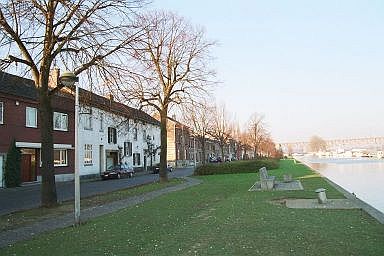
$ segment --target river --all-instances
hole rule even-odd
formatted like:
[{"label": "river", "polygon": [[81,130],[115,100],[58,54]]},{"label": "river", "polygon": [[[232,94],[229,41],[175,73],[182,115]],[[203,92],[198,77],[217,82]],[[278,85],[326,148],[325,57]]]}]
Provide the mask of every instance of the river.
[{"label": "river", "polygon": [[354,193],[357,197],[383,213],[384,213],[384,160],[373,159],[369,158],[328,158],[306,157],[301,157],[297,159],[300,160],[349,192]]}]

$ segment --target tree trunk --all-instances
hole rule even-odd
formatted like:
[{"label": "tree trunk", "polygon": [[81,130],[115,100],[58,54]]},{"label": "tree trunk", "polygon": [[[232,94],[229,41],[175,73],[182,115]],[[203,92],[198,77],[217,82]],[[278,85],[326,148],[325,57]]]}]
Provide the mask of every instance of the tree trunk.
[{"label": "tree trunk", "polygon": [[41,199],[41,203],[43,207],[51,207],[57,204],[57,196],[55,183],[54,168],[54,160],[53,137],[53,115],[51,103],[51,98],[48,94],[48,77],[44,78],[44,76],[41,80],[42,85],[39,91],[39,120],[41,135],[41,164],[42,162],[41,171],[42,180]]},{"label": "tree trunk", "polygon": [[206,162],[206,158],[205,153],[206,155],[205,144],[205,137],[203,137],[201,138],[202,154],[202,164],[205,164]]},{"label": "tree trunk", "polygon": [[161,131],[161,143],[160,162],[160,167],[159,172],[160,182],[168,182],[167,163],[167,107],[160,112],[160,117],[161,121],[160,125]]}]

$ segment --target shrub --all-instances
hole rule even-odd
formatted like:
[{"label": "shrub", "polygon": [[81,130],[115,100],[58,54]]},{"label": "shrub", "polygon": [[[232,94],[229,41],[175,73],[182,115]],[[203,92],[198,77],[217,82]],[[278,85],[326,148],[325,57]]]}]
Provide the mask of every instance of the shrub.
[{"label": "shrub", "polygon": [[279,168],[279,164],[278,160],[272,159],[266,159],[262,160],[249,160],[229,162],[216,164],[217,163],[212,163],[203,165],[196,168],[193,175],[208,175],[221,174],[242,173],[257,172],[261,167],[265,167],[269,170]]},{"label": "shrub", "polygon": [[20,186],[21,182],[21,173],[20,169],[21,154],[20,150],[16,147],[14,139],[11,144],[7,153],[7,156],[5,164],[5,170],[4,175],[5,183],[6,187],[13,187]]}]

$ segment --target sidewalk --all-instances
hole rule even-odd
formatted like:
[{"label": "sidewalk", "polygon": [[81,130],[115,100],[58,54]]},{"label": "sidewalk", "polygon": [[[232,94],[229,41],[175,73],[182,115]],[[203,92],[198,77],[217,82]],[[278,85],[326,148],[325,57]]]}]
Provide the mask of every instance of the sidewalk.
[{"label": "sidewalk", "polygon": [[[81,222],[85,222],[91,219],[107,214],[142,203],[146,201],[151,200],[162,195],[181,190],[200,184],[202,181],[189,177],[184,177],[187,181],[185,183],[170,187],[168,187],[155,191],[150,192],[140,195],[131,197],[121,200],[90,208],[85,209],[81,211]],[[0,233],[0,248],[8,246],[19,241],[30,239],[34,236],[48,231],[52,231],[56,229],[72,226],[74,223],[74,214],[72,213],[57,217],[51,218],[31,225],[3,232]]]},{"label": "sidewalk", "polygon": [[[41,203],[41,183],[36,183],[25,186],[5,189],[0,189],[0,215],[8,214],[17,211],[40,207]],[[143,173],[137,175],[132,178],[111,180],[101,181],[103,180],[97,180],[81,182],[81,198],[83,198],[91,196],[110,192],[136,186],[155,182],[159,180],[159,174],[152,174],[148,172]],[[60,182],[56,183],[56,187],[58,200],[60,202],[74,199],[74,181],[69,182]],[[179,178],[189,176],[193,174],[193,168],[179,168],[168,174],[170,178]]]}]

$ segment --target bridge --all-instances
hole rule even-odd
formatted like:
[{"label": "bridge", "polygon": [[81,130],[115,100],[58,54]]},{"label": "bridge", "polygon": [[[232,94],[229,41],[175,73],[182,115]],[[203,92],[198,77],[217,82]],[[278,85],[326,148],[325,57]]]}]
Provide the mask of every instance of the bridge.
[{"label": "bridge", "polygon": [[[377,151],[379,150],[384,151],[384,137],[370,137],[368,138],[363,138],[341,139],[325,140],[327,147],[327,151],[336,151],[339,149],[347,150],[358,149],[374,150]],[[284,153],[288,153],[290,151],[294,153],[304,153],[310,151],[309,146],[309,142],[288,142],[286,143],[278,143],[281,147]]]}]

